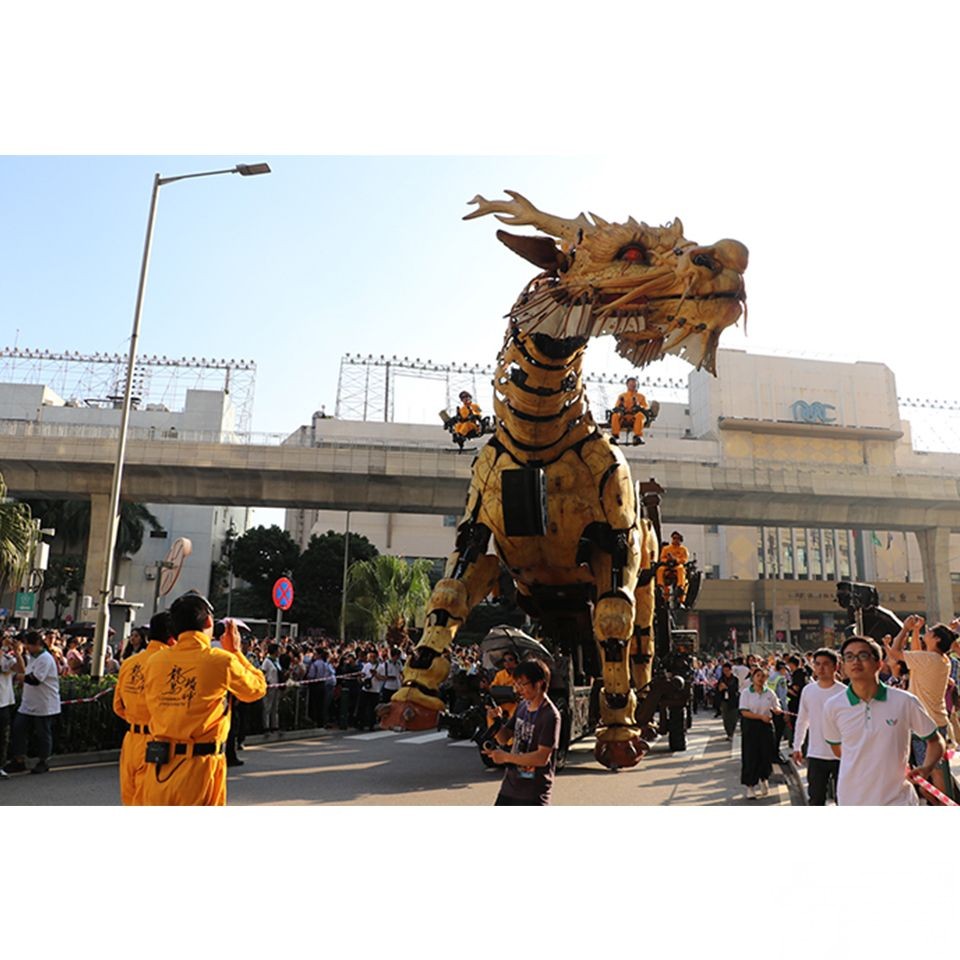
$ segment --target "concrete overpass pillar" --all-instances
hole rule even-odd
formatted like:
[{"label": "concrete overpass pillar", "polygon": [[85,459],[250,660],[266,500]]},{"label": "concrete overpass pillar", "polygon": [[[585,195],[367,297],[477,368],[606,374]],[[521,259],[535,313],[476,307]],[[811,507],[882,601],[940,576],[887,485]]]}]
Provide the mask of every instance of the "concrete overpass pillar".
[{"label": "concrete overpass pillar", "polygon": [[948,624],[955,614],[953,608],[952,585],[950,570],[950,529],[945,527],[919,529],[916,533],[921,554],[925,595],[927,623],[931,625],[937,622]]},{"label": "concrete overpass pillar", "polygon": [[[90,527],[87,546],[83,591],[83,595],[92,597],[95,603],[99,603],[99,597],[106,561],[104,546],[110,518],[110,494],[91,494],[91,504]],[[86,615],[81,614],[81,618],[86,619]]]}]

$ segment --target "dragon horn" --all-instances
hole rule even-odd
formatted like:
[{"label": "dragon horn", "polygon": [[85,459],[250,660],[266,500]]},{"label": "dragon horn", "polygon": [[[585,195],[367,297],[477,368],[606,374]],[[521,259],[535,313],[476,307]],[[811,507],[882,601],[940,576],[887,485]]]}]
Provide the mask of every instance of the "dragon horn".
[{"label": "dragon horn", "polygon": [[542,212],[535,207],[523,196],[513,190],[504,190],[506,194],[512,198],[510,201],[488,201],[479,194],[469,202],[477,204],[477,209],[464,216],[464,221],[492,213],[502,222],[509,225],[531,225],[556,238],[564,240],[571,244],[578,244],[580,232],[592,232],[595,228],[582,212],[576,219],[565,219]]}]

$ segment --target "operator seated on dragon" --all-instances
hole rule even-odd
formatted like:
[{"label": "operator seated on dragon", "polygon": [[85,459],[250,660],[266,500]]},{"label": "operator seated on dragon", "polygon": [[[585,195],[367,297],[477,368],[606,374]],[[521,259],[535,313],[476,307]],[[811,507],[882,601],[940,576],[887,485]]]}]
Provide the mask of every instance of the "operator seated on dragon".
[{"label": "operator seated on dragon", "polygon": [[615,444],[619,443],[621,429],[632,432],[634,437],[634,444],[644,444],[643,432],[647,422],[647,417],[650,413],[646,398],[638,389],[638,382],[635,377],[631,377],[626,380],[626,390],[618,396],[616,403],[612,411],[610,420],[611,442]]},{"label": "operator seated on dragon", "polygon": [[[660,560],[656,574],[656,581],[658,587],[665,598],[672,592],[675,603],[680,606],[685,599],[687,583],[686,566],[690,558],[688,550],[683,544],[683,535],[678,531],[672,531],[671,536],[671,542],[662,546],[660,554]],[[667,573],[672,570],[675,575],[675,580],[672,590],[667,580]]]},{"label": "operator seated on dragon", "polygon": [[[424,634],[404,670],[402,686],[380,715],[382,728],[417,730],[433,728],[444,705],[437,692],[450,669],[450,644],[472,608],[494,588],[502,563],[515,581],[519,606],[546,626],[558,623],[558,597],[582,597],[578,616],[591,618],[596,660],[602,679],[595,757],[606,767],[635,766],[648,748],[636,719],[637,695],[643,696],[652,679],[654,595],[653,572],[659,553],[651,521],[641,515],[626,459],[600,431],[591,414],[581,376],[582,356],[591,337],[613,334],[619,353],[639,368],[672,352],[714,374],[719,335],[739,318],[746,302],[743,279],[749,252],[740,242],[729,239],[701,247],[686,239],[679,219],[661,228],[635,222],[610,223],[595,215],[565,219],[539,211],[521,195],[508,190],[509,201],[472,200],[478,207],[463,219],[495,213],[503,223],[534,226],[547,235],[523,236],[497,231],[500,241],[542,270],[525,288],[511,310],[494,382],[494,433],[475,458],[466,506],[445,572],[428,601]],[[509,492],[535,474],[546,490],[546,515],[519,517]]]},{"label": "operator seated on dragon", "polygon": [[468,391],[464,391],[459,394],[460,405],[457,409],[457,415],[452,426],[454,432],[465,439],[477,437],[482,433],[481,416],[481,407],[473,401],[472,396]]}]

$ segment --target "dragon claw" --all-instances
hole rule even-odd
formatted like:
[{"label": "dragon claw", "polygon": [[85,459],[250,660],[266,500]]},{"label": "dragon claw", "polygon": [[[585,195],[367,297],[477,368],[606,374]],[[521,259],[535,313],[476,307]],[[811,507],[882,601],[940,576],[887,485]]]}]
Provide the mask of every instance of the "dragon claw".
[{"label": "dragon claw", "polygon": [[595,759],[602,765],[612,770],[635,767],[650,749],[649,743],[637,733],[628,739],[622,740],[597,740],[594,751]]},{"label": "dragon claw", "polygon": [[408,700],[406,701],[392,701],[377,708],[377,714],[380,728],[384,730],[392,730],[398,732],[427,730],[436,729],[439,711]]}]

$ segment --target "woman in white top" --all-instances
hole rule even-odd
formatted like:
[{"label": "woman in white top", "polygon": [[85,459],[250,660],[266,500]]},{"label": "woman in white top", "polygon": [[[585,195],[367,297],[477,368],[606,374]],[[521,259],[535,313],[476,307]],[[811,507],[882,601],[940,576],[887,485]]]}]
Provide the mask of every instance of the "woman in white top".
[{"label": "woman in white top", "polygon": [[739,705],[742,722],[742,741],[741,782],[746,788],[746,799],[754,799],[757,795],[757,785],[761,798],[768,795],[768,779],[772,772],[772,764],[775,751],[773,729],[773,715],[782,712],[775,692],[766,688],[767,672],[765,668],[755,668],[751,675],[751,686],[741,692]]}]

